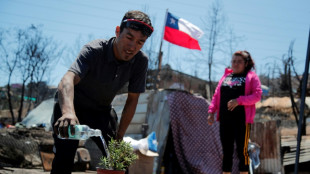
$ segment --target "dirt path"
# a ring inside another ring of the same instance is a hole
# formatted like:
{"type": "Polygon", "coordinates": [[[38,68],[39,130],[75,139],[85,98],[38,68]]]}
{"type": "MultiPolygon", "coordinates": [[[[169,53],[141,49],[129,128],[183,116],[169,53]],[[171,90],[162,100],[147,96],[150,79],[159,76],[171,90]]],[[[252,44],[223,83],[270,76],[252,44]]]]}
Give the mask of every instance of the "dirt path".
{"type": "MultiPolygon", "coordinates": [[[[287,128],[283,128],[282,126],[281,131],[281,136],[286,135],[284,136],[289,135],[297,135],[298,133],[298,127],[287,128]]],[[[306,128],[306,132],[308,136],[310,133],[310,124],[308,124],[306,128]]]]}
{"type": "MultiPolygon", "coordinates": [[[[0,174],[48,174],[51,172],[44,172],[43,168],[41,169],[30,169],[16,168],[4,167],[2,170],[0,167],[0,174]]],[[[94,171],[88,171],[82,172],[78,171],[80,172],[71,172],[74,174],[84,174],[86,173],[90,174],[94,174],[98,172],[94,171]]]]}

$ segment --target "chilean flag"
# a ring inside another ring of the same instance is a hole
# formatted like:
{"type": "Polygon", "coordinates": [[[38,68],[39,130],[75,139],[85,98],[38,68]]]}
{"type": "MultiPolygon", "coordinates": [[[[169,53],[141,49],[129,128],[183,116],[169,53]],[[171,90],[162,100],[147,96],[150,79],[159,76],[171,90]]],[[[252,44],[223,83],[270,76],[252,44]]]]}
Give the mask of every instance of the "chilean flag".
{"type": "Polygon", "coordinates": [[[167,17],[166,25],[165,26],[164,39],[167,41],[172,43],[186,48],[193,49],[201,50],[200,46],[199,45],[198,40],[203,34],[202,30],[198,28],[198,27],[183,19],[175,16],[168,12],[167,17]]]}

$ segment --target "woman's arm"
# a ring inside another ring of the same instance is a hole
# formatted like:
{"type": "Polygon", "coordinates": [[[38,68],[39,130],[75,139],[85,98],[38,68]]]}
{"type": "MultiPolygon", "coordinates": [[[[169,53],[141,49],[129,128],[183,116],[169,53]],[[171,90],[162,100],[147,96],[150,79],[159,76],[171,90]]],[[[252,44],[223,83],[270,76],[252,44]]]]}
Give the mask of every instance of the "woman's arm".
{"type": "Polygon", "coordinates": [[[252,105],[260,101],[262,93],[261,84],[261,83],[257,75],[255,74],[254,74],[252,79],[250,83],[251,83],[250,85],[252,93],[250,95],[242,96],[238,97],[237,100],[238,104],[241,105],[252,105]]]}
{"type": "Polygon", "coordinates": [[[217,103],[218,103],[217,99],[218,101],[218,96],[220,92],[221,80],[220,80],[216,88],[215,92],[213,96],[210,104],[209,107],[208,113],[214,113],[216,112],[218,108],[217,103]]]}

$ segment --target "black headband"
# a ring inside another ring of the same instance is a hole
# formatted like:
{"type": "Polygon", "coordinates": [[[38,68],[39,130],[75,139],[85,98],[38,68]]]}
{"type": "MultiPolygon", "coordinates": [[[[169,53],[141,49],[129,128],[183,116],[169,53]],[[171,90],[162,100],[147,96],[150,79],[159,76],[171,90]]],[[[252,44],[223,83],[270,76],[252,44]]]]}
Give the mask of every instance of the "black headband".
{"type": "Polygon", "coordinates": [[[142,21],[134,19],[125,19],[124,21],[123,19],[121,26],[126,25],[127,28],[131,28],[132,29],[141,31],[142,33],[148,37],[151,35],[154,29],[149,25],[142,21]]]}

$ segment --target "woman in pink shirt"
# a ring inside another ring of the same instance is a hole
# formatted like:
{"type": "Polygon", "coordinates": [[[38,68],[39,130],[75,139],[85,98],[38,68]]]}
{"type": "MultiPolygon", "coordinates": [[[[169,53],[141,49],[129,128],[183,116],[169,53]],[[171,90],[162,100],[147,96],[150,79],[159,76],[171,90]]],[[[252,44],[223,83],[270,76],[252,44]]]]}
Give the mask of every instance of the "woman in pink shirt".
{"type": "Polygon", "coordinates": [[[255,103],[261,99],[262,90],[260,81],[258,77],[252,69],[255,69],[255,64],[249,52],[245,51],[238,51],[233,54],[231,62],[231,69],[226,68],[223,76],[220,80],[213,96],[209,109],[208,124],[212,125],[214,121],[214,116],[216,112],[216,118],[220,123],[220,135],[223,151],[223,174],[229,174],[232,170],[232,166],[234,146],[234,141],[236,143],[239,161],[239,170],[241,174],[245,174],[248,173],[249,167],[249,158],[247,150],[250,131],[250,124],[252,124],[255,116],[255,103]]]}

